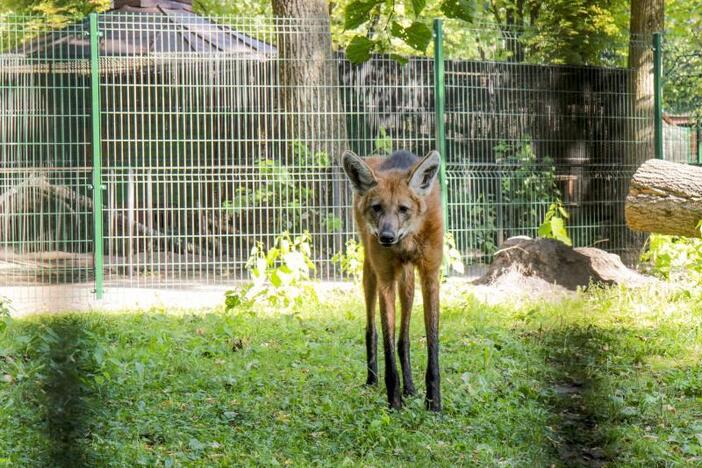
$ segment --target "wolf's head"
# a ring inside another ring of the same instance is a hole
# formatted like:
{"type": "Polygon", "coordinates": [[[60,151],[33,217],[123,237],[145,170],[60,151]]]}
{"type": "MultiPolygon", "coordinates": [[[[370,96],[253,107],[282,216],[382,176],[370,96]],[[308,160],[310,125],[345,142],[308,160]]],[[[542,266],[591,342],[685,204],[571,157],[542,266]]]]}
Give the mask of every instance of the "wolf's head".
{"type": "Polygon", "coordinates": [[[347,175],[358,198],[356,204],[369,232],[376,237],[380,245],[388,247],[398,243],[408,235],[414,233],[420,227],[427,209],[427,197],[432,192],[440,165],[440,157],[438,152],[432,151],[409,168],[403,167],[392,167],[375,170],[362,159],[351,151],[345,151],[342,160],[344,170],[347,175]]]}

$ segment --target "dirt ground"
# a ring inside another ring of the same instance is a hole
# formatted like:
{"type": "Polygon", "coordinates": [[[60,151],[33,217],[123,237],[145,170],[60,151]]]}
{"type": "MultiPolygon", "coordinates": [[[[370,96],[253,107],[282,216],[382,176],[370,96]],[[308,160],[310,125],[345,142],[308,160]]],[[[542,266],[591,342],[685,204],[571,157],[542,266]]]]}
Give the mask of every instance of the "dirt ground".
{"type": "MultiPolygon", "coordinates": [[[[225,291],[232,289],[231,285],[204,286],[190,285],[168,288],[138,287],[106,287],[103,299],[99,300],[95,299],[92,282],[79,284],[11,287],[0,288],[0,296],[10,299],[13,316],[22,316],[38,312],[55,312],[100,310],[113,311],[156,308],[213,308],[223,305],[225,291]]],[[[576,293],[536,278],[525,278],[517,274],[506,274],[492,285],[475,285],[471,283],[479,276],[480,272],[475,272],[470,277],[449,277],[442,285],[442,302],[449,303],[460,300],[467,294],[474,294],[479,300],[490,304],[529,300],[559,301],[576,293]]],[[[314,286],[321,300],[333,300],[341,295],[355,294],[362,302],[361,285],[350,282],[316,282],[314,286]]],[[[415,295],[415,304],[421,304],[421,295],[418,289],[415,295]]]]}

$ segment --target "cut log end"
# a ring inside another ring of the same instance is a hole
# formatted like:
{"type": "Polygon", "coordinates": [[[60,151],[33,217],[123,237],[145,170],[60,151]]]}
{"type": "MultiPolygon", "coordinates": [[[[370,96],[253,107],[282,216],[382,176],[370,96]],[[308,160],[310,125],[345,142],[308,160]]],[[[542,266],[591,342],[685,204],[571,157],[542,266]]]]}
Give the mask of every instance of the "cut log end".
{"type": "Polygon", "coordinates": [[[702,218],[702,168],[694,166],[653,159],[645,162],[636,172],[632,178],[629,191],[625,204],[625,216],[627,225],[633,230],[645,232],[692,237],[700,237],[701,233],[698,224],[702,218]]]}

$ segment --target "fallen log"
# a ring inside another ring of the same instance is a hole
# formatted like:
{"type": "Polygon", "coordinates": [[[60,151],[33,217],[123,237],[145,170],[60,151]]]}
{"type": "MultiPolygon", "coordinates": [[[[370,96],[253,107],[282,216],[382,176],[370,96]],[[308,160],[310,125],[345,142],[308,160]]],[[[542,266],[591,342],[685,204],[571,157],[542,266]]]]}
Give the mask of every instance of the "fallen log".
{"type": "Polygon", "coordinates": [[[631,181],[628,195],[625,204],[625,216],[627,225],[633,230],[654,233],[692,237],[700,237],[699,223],[702,218],[702,168],[694,166],[660,160],[652,159],[645,162],[635,173],[631,181]]]}
{"type": "MultiPolygon", "coordinates": [[[[68,212],[73,214],[91,212],[93,207],[92,199],[75,191],[69,187],[52,184],[47,177],[36,174],[31,174],[22,181],[0,194],[0,219],[4,219],[6,224],[11,217],[10,214],[25,214],[33,211],[41,214],[44,210],[41,204],[42,198],[60,202],[68,212]],[[29,200],[22,196],[24,192],[32,192],[29,200]]],[[[126,227],[133,223],[135,235],[162,241],[166,247],[172,248],[176,253],[205,255],[205,249],[177,234],[163,231],[150,227],[140,222],[130,223],[127,214],[117,211],[113,213],[119,223],[126,227]]],[[[0,233],[9,231],[6,225],[0,233]]]]}

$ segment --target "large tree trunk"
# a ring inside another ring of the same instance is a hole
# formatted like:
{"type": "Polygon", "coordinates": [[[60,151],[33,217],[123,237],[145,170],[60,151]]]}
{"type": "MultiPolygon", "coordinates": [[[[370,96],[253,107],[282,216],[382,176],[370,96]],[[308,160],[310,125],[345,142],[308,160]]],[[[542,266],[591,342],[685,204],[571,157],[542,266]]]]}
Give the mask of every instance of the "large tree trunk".
{"type": "MultiPolygon", "coordinates": [[[[628,102],[629,115],[622,133],[622,139],[627,142],[620,180],[616,191],[617,209],[616,225],[620,225],[625,215],[623,201],[627,192],[626,182],[637,168],[646,160],[654,157],[654,99],[652,33],[664,30],[664,0],[632,0],[630,12],[630,36],[628,60],[628,66],[630,70],[628,102]]],[[[623,227],[620,234],[615,234],[621,241],[626,250],[622,254],[622,258],[626,264],[636,264],[646,237],[641,234],[633,232],[623,227]]]]}
{"type": "Polygon", "coordinates": [[[330,22],[327,2],[323,0],[272,0],[274,16],[281,18],[277,32],[280,74],[280,108],[286,115],[282,136],[289,152],[293,141],[303,141],[313,152],[324,151],[332,157],[339,157],[347,143],[346,127],[339,89],[338,63],[332,49],[330,22]]]}
{"type": "MultiPolygon", "coordinates": [[[[330,167],[306,170],[309,174],[304,181],[309,194],[308,199],[302,201],[311,216],[306,218],[304,227],[312,231],[338,230],[347,231],[352,223],[349,211],[343,209],[350,204],[350,192],[346,188],[343,176],[337,162],[344,149],[348,148],[345,114],[341,98],[338,60],[332,48],[329,8],[326,0],[272,0],[273,14],[279,18],[277,37],[278,59],[280,78],[279,110],[285,113],[279,134],[283,142],[279,159],[289,164],[297,163],[293,143],[301,142],[310,150],[310,154],[327,153],[330,167]]],[[[315,238],[316,253],[322,257],[329,257],[343,248],[344,240],[340,233],[331,232],[326,236],[315,238]]],[[[306,164],[324,164],[318,158],[306,164]]]]}
{"type": "Polygon", "coordinates": [[[702,168],[660,160],[653,159],[644,163],[636,172],[631,181],[625,208],[626,220],[630,228],[639,231],[694,237],[700,237],[700,230],[696,227],[702,218],[702,168]]]}
{"type": "Polygon", "coordinates": [[[632,148],[628,153],[628,163],[636,167],[644,161],[654,157],[654,109],[653,52],[651,46],[653,33],[663,31],[664,27],[664,0],[632,0],[631,4],[630,25],[630,39],[628,61],[628,66],[632,71],[630,85],[630,89],[634,115],[637,119],[631,121],[631,141],[637,143],[638,148],[632,148]]]}

